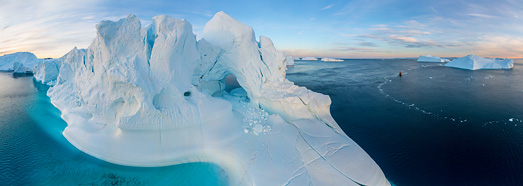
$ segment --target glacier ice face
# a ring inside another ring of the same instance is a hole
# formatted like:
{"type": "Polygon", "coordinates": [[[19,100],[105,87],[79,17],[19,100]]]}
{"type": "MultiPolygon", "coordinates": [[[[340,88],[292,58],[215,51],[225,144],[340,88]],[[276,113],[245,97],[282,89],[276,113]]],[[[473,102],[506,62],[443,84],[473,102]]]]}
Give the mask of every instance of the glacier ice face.
{"type": "Polygon", "coordinates": [[[333,58],[322,58],[321,61],[326,62],[340,62],[344,61],[344,60],[333,58]]]}
{"type": "Polygon", "coordinates": [[[218,12],[204,27],[201,41],[197,41],[188,22],[158,15],[148,27],[142,27],[137,17],[129,16],[117,22],[103,21],[97,25],[97,36],[87,50],[74,49],[61,58],[61,64],[56,84],[47,91],[53,104],[62,111],[62,118],[69,124],[62,134],[77,148],[93,156],[114,163],[133,166],[163,166],[191,162],[212,162],[227,170],[231,185],[390,185],[379,167],[356,143],[346,136],[330,114],[330,98],[326,96],[295,85],[285,78],[287,57],[276,49],[269,38],[262,36],[256,41],[253,29],[235,20],[223,12],[218,12]],[[235,76],[240,87],[226,92],[225,78],[235,76]]]}
{"type": "Polygon", "coordinates": [[[0,56],[0,71],[14,71],[14,73],[20,73],[33,72],[33,68],[39,63],[39,59],[32,53],[28,52],[16,52],[18,53],[9,54],[2,56],[0,56]]]}
{"type": "Polygon", "coordinates": [[[427,54],[425,56],[421,56],[421,54],[417,60],[419,62],[437,62],[435,63],[449,62],[449,60],[427,54]]]}
{"type": "Polygon", "coordinates": [[[511,59],[495,59],[485,58],[478,56],[473,55],[469,55],[464,57],[452,60],[452,61],[446,64],[444,66],[470,70],[489,69],[509,69],[513,68],[513,60],[511,59]]]}

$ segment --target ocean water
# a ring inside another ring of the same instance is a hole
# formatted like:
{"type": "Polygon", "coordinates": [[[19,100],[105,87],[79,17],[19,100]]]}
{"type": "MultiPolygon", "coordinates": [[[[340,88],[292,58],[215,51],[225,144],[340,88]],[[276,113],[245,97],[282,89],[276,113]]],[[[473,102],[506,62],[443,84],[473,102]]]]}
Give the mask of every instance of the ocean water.
{"type": "Polygon", "coordinates": [[[105,162],[90,156],[78,150],[73,146],[62,136],[62,132],[67,125],[60,117],[60,111],[53,106],[46,95],[47,87],[34,81],[32,76],[15,76],[11,73],[0,72],[0,185],[227,185],[226,173],[216,165],[208,163],[191,163],[173,166],[150,168],[146,168],[122,166],[105,162]]]}
{"type": "MultiPolygon", "coordinates": [[[[327,63],[316,61],[296,61],[296,65],[288,69],[287,78],[299,85],[330,96],[332,100],[331,113],[342,129],[368,153],[380,166],[389,180],[398,186],[440,185],[523,185],[523,60],[517,60],[513,70],[492,70],[470,71],[443,67],[439,64],[419,63],[411,59],[387,59],[383,60],[347,60],[337,63],[327,63]],[[401,70],[403,77],[397,76],[401,70]]],[[[45,94],[47,87],[36,82],[29,76],[16,77],[11,73],[0,73],[0,185],[227,185],[226,173],[216,165],[207,163],[196,163],[154,168],[127,167],[108,163],[89,156],[70,145],[61,134],[66,124],[60,117],[60,112],[50,104],[49,99],[45,94]]]]}
{"type": "Polygon", "coordinates": [[[288,67],[287,78],[296,84],[330,96],[332,100],[331,111],[334,118],[349,137],[355,141],[376,161],[391,182],[399,186],[462,185],[523,185],[523,60],[515,60],[514,70],[487,70],[471,71],[444,67],[440,64],[418,63],[413,59],[370,59],[366,60],[348,60],[338,63],[327,63],[316,61],[296,61],[295,67],[288,67]],[[399,78],[398,73],[402,72],[403,76],[399,78]]]}

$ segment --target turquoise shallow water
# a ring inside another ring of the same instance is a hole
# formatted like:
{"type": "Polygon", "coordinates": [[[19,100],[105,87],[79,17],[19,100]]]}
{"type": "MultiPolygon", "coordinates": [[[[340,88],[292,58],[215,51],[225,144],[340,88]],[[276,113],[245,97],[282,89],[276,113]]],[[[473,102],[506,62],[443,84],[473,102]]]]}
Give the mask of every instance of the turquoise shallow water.
{"type": "Polygon", "coordinates": [[[60,111],[53,106],[45,94],[48,87],[35,82],[31,76],[14,77],[12,73],[1,72],[0,78],[0,185],[227,185],[226,173],[216,165],[208,163],[193,163],[164,167],[148,168],[121,166],[105,162],[90,156],[76,149],[61,134],[67,124],[60,117],[60,111]]]}

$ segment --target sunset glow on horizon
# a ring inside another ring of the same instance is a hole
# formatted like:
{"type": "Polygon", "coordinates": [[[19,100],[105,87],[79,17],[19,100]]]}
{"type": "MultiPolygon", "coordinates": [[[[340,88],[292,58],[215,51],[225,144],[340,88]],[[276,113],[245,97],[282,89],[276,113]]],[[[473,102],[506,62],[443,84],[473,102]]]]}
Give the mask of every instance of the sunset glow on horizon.
{"type": "Polygon", "coordinates": [[[55,58],[62,56],[74,47],[87,48],[96,35],[95,25],[102,20],[118,20],[132,13],[142,20],[142,26],[147,26],[155,15],[166,15],[179,19],[186,19],[192,24],[194,33],[199,40],[203,28],[216,12],[223,11],[243,23],[252,27],[258,36],[263,35],[271,38],[278,49],[284,51],[289,55],[300,57],[308,56],[346,58],[398,58],[415,57],[426,54],[445,57],[460,57],[470,54],[491,57],[523,58],[523,1],[509,0],[494,1],[486,0],[441,0],[420,1],[408,0],[292,1],[228,1],[224,2],[212,1],[166,1],[158,0],[145,2],[136,0],[126,1],[111,0],[107,1],[28,0],[24,1],[0,0],[3,6],[0,7],[0,55],[25,51],[32,52],[40,58],[50,57],[55,58]]]}

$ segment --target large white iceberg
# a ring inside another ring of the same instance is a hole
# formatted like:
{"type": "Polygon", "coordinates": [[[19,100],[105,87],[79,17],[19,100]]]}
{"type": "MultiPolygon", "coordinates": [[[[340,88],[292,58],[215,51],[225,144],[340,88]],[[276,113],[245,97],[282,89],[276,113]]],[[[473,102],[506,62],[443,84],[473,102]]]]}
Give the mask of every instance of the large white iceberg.
{"type": "Polygon", "coordinates": [[[154,17],[151,25],[143,28],[138,18],[130,16],[117,22],[103,21],[97,25],[97,36],[87,50],[74,49],[64,56],[55,85],[47,91],[53,104],[62,111],[62,117],[68,124],[63,134],[75,147],[95,157],[118,164],[134,166],[162,166],[192,162],[212,162],[225,169],[232,185],[390,185],[380,168],[356,143],[346,136],[330,114],[330,98],[326,96],[295,85],[285,78],[286,56],[275,49],[271,39],[262,36],[256,41],[252,28],[235,20],[222,12],[218,12],[204,27],[201,41],[197,41],[190,24],[186,21],[163,16],[154,17]],[[234,75],[241,86],[227,93],[224,78],[230,75],[234,75]]]}
{"type": "Polygon", "coordinates": [[[28,52],[16,52],[18,53],[9,54],[2,56],[0,56],[0,71],[14,71],[14,73],[30,73],[32,72],[34,67],[39,63],[39,59],[32,53],[28,52]]]}
{"type": "Polygon", "coordinates": [[[340,62],[344,61],[344,60],[333,58],[322,58],[321,61],[326,62],[340,62]]]}
{"type": "Polygon", "coordinates": [[[452,60],[452,61],[446,64],[444,66],[470,70],[489,69],[509,69],[513,68],[513,60],[511,59],[495,59],[485,58],[478,56],[473,55],[469,55],[464,57],[452,60]]]}
{"type": "Polygon", "coordinates": [[[435,62],[440,63],[445,62],[449,62],[449,60],[427,54],[424,56],[420,55],[418,59],[416,60],[419,62],[435,62]]]}
{"type": "Polygon", "coordinates": [[[315,57],[304,57],[300,59],[303,60],[309,60],[314,61],[319,60],[315,57]]]}

